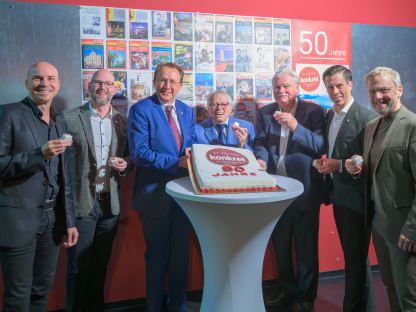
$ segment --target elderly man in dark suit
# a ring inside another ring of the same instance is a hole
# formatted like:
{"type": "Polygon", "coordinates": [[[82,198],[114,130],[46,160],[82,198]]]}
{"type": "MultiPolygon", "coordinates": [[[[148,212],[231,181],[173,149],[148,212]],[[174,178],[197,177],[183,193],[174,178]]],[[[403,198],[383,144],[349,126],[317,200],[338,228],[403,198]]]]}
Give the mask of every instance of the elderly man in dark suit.
{"type": "Polygon", "coordinates": [[[372,228],[373,240],[382,275],[383,281],[387,289],[391,311],[416,311],[416,179],[416,115],[408,110],[401,102],[403,88],[399,73],[393,69],[385,67],[377,67],[367,74],[366,83],[371,105],[380,117],[368,123],[364,133],[363,144],[363,164],[357,163],[354,158],[346,160],[345,165],[347,170],[352,174],[359,174],[363,169],[366,179],[366,211],[368,220],[372,222],[372,228]]]}
{"type": "Polygon", "coordinates": [[[297,179],[304,184],[304,193],[291,204],[281,217],[272,235],[272,241],[275,247],[278,273],[283,289],[275,300],[266,299],[266,301],[278,302],[291,296],[295,299],[293,310],[312,311],[317,292],[318,272],[318,241],[319,209],[322,197],[322,177],[312,166],[313,159],[323,151],[324,141],[322,133],[324,126],[324,110],[317,105],[297,99],[298,89],[298,79],[295,72],[288,70],[282,70],[275,73],[272,83],[275,102],[260,109],[257,113],[255,148],[255,154],[259,162],[269,173],[282,175],[297,179]],[[295,276],[292,265],[292,241],[295,245],[297,276],[295,276]]]}
{"type": "Polygon", "coordinates": [[[68,131],[73,137],[73,145],[68,150],[68,159],[74,197],[76,217],[76,225],[80,234],[78,244],[68,250],[67,289],[67,298],[66,311],[102,311],[104,302],[104,287],[107,268],[118,225],[120,209],[119,187],[120,176],[124,175],[128,166],[129,158],[124,158],[128,152],[127,145],[127,119],[111,107],[111,100],[115,92],[114,77],[106,68],[94,73],[89,84],[90,100],[87,104],[67,111],[64,116],[67,123],[68,131]]]}
{"type": "Polygon", "coordinates": [[[46,311],[48,291],[52,284],[57,262],[60,242],[66,233],[65,247],[71,247],[76,243],[78,235],[75,225],[72,197],[66,162],[63,152],[73,143],[60,137],[67,131],[63,117],[56,114],[51,106],[53,99],[59,90],[60,84],[57,70],[52,64],[42,61],[34,64],[28,71],[26,85],[29,96],[19,102],[0,106],[0,260],[4,286],[3,311],[46,311]]]}
{"type": "Polygon", "coordinates": [[[365,221],[365,193],[364,180],[350,175],[343,167],[343,163],[354,154],[362,154],[362,147],[361,140],[363,130],[367,122],[376,117],[370,111],[356,102],[351,94],[353,84],[351,70],[341,65],[335,65],[328,68],[323,74],[323,79],[329,96],[333,103],[333,109],[328,112],[325,137],[327,158],[315,161],[315,167],[320,173],[325,174],[325,190],[326,204],[333,203],[333,212],[345,260],[345,293],[343,307],[343,311],[357,312],[362,311],[373,311],[374,307],[371,283],[371,272],[367,260],[370,237],[370,230],[365,221]]]}

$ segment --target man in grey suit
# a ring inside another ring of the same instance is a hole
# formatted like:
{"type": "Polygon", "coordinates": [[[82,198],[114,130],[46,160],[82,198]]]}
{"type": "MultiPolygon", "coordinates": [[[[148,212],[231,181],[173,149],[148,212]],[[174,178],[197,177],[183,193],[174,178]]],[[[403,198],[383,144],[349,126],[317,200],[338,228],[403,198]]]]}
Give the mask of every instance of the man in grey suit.
{"type": "Polygon", "coordinates": [[[128,165],[128,159],[124,158],[127,150],[127,138],[126,133],[127,119],[111,107],[111,100],[115,92],[114,77],[107,69],[95,71],[89,84],[90,100],[87,104],[68,111],[64,114],[68,129],[73,139],[73,146],[68,150],[76,216],[76,225],[79,229],[80,237],[78,244],[74,247],[68,250],[67,287],[67,296],[66,311],[103,311],[103,292],[108,262],[111,254],[112,246],[118,225],[120,208],[119,193],[120,176],[124,175],[128,165]]]}
{"type": "Polygon", "coordinates": [[[367,195],[366,212],[369,219],[373,218],[372,228],[373,240],[384,284],[387,288],[391,311],[416,311],[416,196],[415,192],[416,184],[416,115],[403,106],[400,99],[403,91],[399,73],[391,68],[377,67],[366,76],[366,81],[370,102],[374,110],[379,114],[378,118],[368,124],[364,132],[363,165],[355,162],[353,157],[345,162],[346,169],[352,174],[359,175],[363,169],[365,173],[367,195]]]}
{"type": "Polygon", "coordinates": [[[352,96],[351,92],[353,84],[351,70],[341,65],[335,65],[328,68],[323,74],[323,80],[329,96],[333,103],[333,109],[328,112],[325,136],[327,158],[315,161],[314,166],[320,173],[325,174],[325,204],[333,203],[333,213],[344,255],[345,265],[345,293],[343,305],[343,311],[349,311],[353,312],[373,310],[371,284],[371,272],[367,260],[370,237],[370,230],[365,221],[365,192],[364,179],[352,177],[343,167],[342,163],[355,154],[362,154],[361,136],[366,123],[376,117],[371,112],[356,102],[352,96]]]}

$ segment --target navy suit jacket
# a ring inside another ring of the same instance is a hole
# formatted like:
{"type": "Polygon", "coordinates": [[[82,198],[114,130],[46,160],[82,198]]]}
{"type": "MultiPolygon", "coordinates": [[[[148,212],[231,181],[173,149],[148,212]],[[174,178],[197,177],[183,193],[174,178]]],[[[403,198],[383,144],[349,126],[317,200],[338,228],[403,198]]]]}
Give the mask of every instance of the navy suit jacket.
{"type": "MultiPolygon", "coordinates": [[[[220,145],[218,137],[217,129],[213,123],[212,118],[208,118],[195,126],[195,131],[193,139],[193,143],[202,144],[220,145]]],[[[254,127],[252,123],[244,120],[235,118],[230,116],[228,120],[228,131],[226,143],[227,146],[235,147],[239,147],[237,138],[233,131],[231,126],[236,122],[238,122],[242,128],[247,128],[248,132],[247,141],[246,139],[245,148],[253,150],[254,144],[254,138],[255,136],[254,127]]]]}
{"type": "MultiPolygon", "coordinates": [[[[298,103],[295,115],[298,125],[294,132],[290,132],[285,159],[285,164],[287,172],[287,176],[298,180],[302,182],[304,186],[304,193],[297,200],[301,205],[307,207],[312,204],[320,204],[322,197],[322,177],[312,166],[313,159],[320,157],[324,147],[323,131],[325,123],[324,112],[322,108],[315,104],[304,102],[300,100],[298,103]]],[[[275,102],[262,108],[257,112],[256,125],[255,154],[258,159],[261,159],[267,163],[267,171],[272,174],[276,174],[279,156],[279,152],[281,125],[273,118],[273,114],[276,110],[280,110],[278,104],[275,102]]]]}
{"type": "Polygon", "coordinates": [[[177,99],[175,102],[176,112],[181,129],[182,143],[181,150],[178,151],[174,137],[161,103],[155,93],[153,95],[143,100],[138,102],[131,107],[128,118],[128,142],[131,158],[137,168],[133,198],[133,208],[146,215],[153,217],[162,216],[168,213],[171,208],[172,199],[165,191],[165,187],[166,183],[174,179],[188,175],[187,169],[177,167],[179,158],[185,154],[185,148],[191,146],[192,142],[192,135],[194,131],[194,114],[192,108],[177,99]]]}
{"type": "MultiPolygon", "coordinates": [[[[15,247],[24,246],[33,239],[41,224],[43,210],[42,206],[44,202],[47,189],[47,181],[45,177],[45,161],[41,152],[41,146],[46,143],[39,141],[38,129],[36,125],[37,120],[29,104],[30,99],[26,98],[19,103],[0,105],[0,246],[15,247]]],[[[59,158],[58,176],[59,190],[55,212],[56,222],[54,228],[54,242],[59,243],[65,233],[65,227],[75,227],[74,205],[71,192],[70,181],[65,155],[61,154],[59,158]]],[[[59,115],[56,118],[56,128],[59,137],[66,132],[66,126],[63,116],[59,115]]]]}

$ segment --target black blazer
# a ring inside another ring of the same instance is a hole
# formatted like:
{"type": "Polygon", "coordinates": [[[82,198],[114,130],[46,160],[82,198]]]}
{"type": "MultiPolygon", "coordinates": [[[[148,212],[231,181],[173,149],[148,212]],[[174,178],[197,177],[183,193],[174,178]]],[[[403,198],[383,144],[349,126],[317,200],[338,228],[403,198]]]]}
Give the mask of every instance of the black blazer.
{"type": "MultiPolygon", "coordinates": [[[[41,153],[41,146],[47,142],[40,142],[37,135],[36,118],[29,104],[30,99],[26,98],[18,103],[0,105],[0,247],[18,247],[29,243],[34,236],[40,225],[43,208],[41,206],[44,202],[47,185],[45,178],[45,161],[41,153]]],[[[58,179],[60,188],[55,209],[56,221],[54,235],[57,245],[61,240],[66,228],[74,227],[74,210],[69,179],[64,156],[61,153],[58,172],[58,179]]],[[[58,115],[55,120],[59,137],[67,130],[63,116],[58,115]]]]}
{"type": "MultiPolygon", "coordinates": [[[[333,173],[333,179],[328,175],[325,180],[325,204],[332,203],[342,205],[359,213],[364,214],[364,205],[365,201],[364,196],[364,176],[356,178],[351,175],[346,171],[344,166],[345,160],[350,158],[354,154],[362,155],[362,138],[364,129],[367,122],[376,117],[376,115],[361,105],[354,101],[348,111],[342,123],[335,141],[332,155],[328,155],[328,158],[338,159],[342,160],[342,172],[333,173]]],[[[328,139],[329,129],[334,113],[331,109],[327,115],[327,121],[325,137],[326,145],[326,153],[328,153],[328,139]]]]}

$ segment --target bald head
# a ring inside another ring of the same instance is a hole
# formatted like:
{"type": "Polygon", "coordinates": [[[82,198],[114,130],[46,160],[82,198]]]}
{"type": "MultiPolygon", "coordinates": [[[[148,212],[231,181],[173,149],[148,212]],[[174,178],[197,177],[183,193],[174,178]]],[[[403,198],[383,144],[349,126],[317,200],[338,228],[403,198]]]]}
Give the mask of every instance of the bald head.
{"type": "Polygon", "coordinates": [[[60,85],[58,71],[55,66],[45,61],[39,61],[32,65],[29,69],[27,73],[27,78],[25,82],[26,87],[32,100],[38,105],[50,105],[53,99],[59,91],[60,85]]]}

